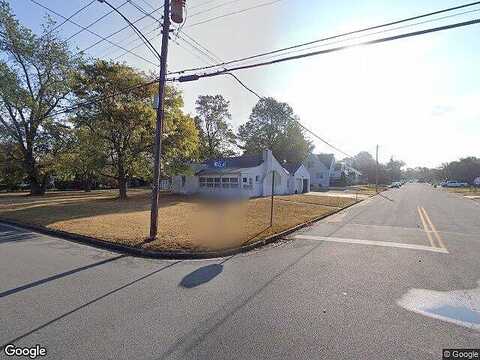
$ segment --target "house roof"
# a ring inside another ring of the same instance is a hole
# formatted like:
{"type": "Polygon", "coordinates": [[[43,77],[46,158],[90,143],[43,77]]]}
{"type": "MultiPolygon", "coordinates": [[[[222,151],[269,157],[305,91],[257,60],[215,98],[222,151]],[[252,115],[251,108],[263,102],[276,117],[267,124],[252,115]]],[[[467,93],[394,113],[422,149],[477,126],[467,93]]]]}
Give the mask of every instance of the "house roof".
{"type": "Polygon", "coordinates": [[[321,163],[328,169],[329,169],[334,159],[334,154],[328,154],[323,153],[321,154],[316,155],[316,156],[321,163]]]}
{"type": "Polygon", "coordinates": [[[264,162],[262,153],[257,155],[246,155],[237,157],[233,157],[212,159],[207,160],[202,164],[203,168],[197,171],[196,175],[230,173],[240,169],[246,168],[250,168],[255,167],[260,165],[264,162]]]}
{"type": "Polygon", "coordinates": [[[298,162],[300,163],[286,163],[282,166],[292,175],[294,175],[297,170],[302,166],[302,163],[298,162]]]}

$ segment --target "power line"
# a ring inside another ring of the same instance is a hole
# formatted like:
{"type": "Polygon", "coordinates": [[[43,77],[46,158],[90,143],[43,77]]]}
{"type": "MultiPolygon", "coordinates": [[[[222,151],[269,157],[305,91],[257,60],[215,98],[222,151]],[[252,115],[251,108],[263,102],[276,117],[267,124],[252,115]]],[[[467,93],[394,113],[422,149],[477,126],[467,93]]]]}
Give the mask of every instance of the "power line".
{"type": "Polygon", "coordinates": [[[213,61],[223,61],[223,60],[210,50],[201,44],[190,35],[185,32],[186,31],[181,30],[180,33],[184,35],[190,40],[209,54],[215,59],[217,59],[213,61]]]}
{"type": "Polygon", "coordinates": [[[360,39],[371,36],[393,31],[407,28],[446,19],[455,17],[467,14],[476,12],[480,12],[480,9],[473,9],[475,10],[464,11],[464,12],[448,15],[411,24],[408,24],[388,29],[381,30],[376,32],[370,33],[348,38],[326,43],[300,49],[289,51],[274,55],[266,57],[265,60],[294,53],[297,53],[309,50],[336,44],[360,39]]]}
{"type": "Polygon", "coordinates": [[[155,84],[159,81],[156,79],[151,81],[135,85],[125,89],[121,90],[109,95],[101,96],[94,97],[93,99],[87,100],[74,105],[52,113],[47,117],[50,117],[70,113],[75,110],[82,107],[95,104],[102,101],[112,98],[116,96],[131,92],[131,91],[155,84]]]}
{"type": "MultiPolygon", "coordinates": [[[[95,20],[86,26],[84,27],[87,29],[91,28],[91,27],[107,17],[115,11],[112,10],[108,12],[95,20]]],[[[82,29],[73,34],[64,41],[67,42],[78,35],[84,31],[86,30],[82,28],[82,29]]],[[[129,2],[127,0],[124,2],[118,7],[119,9],[129,2]]]]}
{"type": "MultiPolygon", "coordinates": [[[[96,33],[89,29],[77,23],[72,20],[67,20],[67,17],[66,17],[55,11],[40,3],[35,0],[29,0],[32,2],[43,8],[48,11],[62,18],[75,25],[96,36],[109,43],[122,49],[131,52],[120,45],[119,45],[96,33]]],[[[155,66],[159,65],[139,55],[132,52],[131,53],[131,54],[155,66]]]]}
{"type": "MultiPolygon", "coordinates": [[[[122,54],[112,59],[114,61],[115,61],[124,56],[128,54],[128,52],[123,52],[122,54]]],[[[132,48],[130,48],[130,51],[132,51],[142,46],[143,44],[143,42],[140,43],[132,48]]],[[[145,34],[145,36],[147,36],[156,31],[160,29],[156,28],[154,28],[154,29],[145,34]]],[[[157,37],[156,33],[154,37],[153,35],[151,38],[148,39],[151,41],[157,38],[157,37]]],[[[133,39],[136,41],[139,39],[133,39]]],[[[129,42],[128,44],[132,43],[133,42],[129,42]]]]}
{"type": "MultiPolygon", "coordinates": [[[[91,49],[104,41],[109,41],[106,39],[108,39],[118,34],[131,26],[127,25],[118,30],[106,36],[105,39],[101,39],[84,49],[79,52],[84,52],[91,49]]],[[[135,24],[144,19],[148,16],[144,15],[131,23],[135,24]]],[[[149,14],[151,14],[162,9],[164,7],[162,6],[149,14]]]]}
{"type": "Polygon", "coordinates": [[[50,30],[49,29],[48,33],[42,36],[43,37],[50,35],[52,32],[58,29],[68,22],[70,20],[81,12],[86,9],[93,4],[96,0],[92,0],[92,1],[82,7],[76,11],[66,19],[62,22],[54,27],[50,30]]]}
{"type": "Polygon", "coordinates": [[[194,17],[204,13],[206,13],[217,9],[237,2],[241,1],[243,0],[231,0],[217,5],[213,7],[203,10],[197,12],[192,14],[191,17],[194,17]]]}
{"type": "MultiPolygon", "coordinates": [[[[316,138],[336,151],[342,154],[352,158],[352,156],[337,147],[333,145],[322,137],[318,135],[314,132],[308,128],[303,125],[298,119],[294,118],[292,118],[302,129],[310,134],[316,138]]],[[[259,99],[264,99],[264,97],[259,95],[259,94],[250,88],[239,79],[235,74],[227,72],[228,73],[224,73],[221,75],[229,75],[233,77],[240,85],[248,91],[253,94],[259,99]]]]}
{"type": "Polygon", "coordinates": [[[469,21],[447,25],[439,27],[427,29],[409,33],[401,34],[389,37],[377,39],[355,44],[342,46],[298,55],[278,59],[270,61],[228,68],[213,73],[197,74],[182,76],[175,80],[182,82],[199,80],[200,78],[216,76],[228,72],[247,69],[265,66],[283,62],[295,60],[345,50],[354,47],[378,44],[395,40],[417,36],[440,31],[472,25],[480,23],[480,19],[475,19],[469,21]]]}
{"type": "Polygon", "coordinates": [[[151,18],[160,23],[160,20],[156,18],[150,13],[149,13],[139,5],[137,4],[132,0],[127,0],[131,5],[135,7],[138,11],[147,16],[151,18]]]}
{"type": "Polygon", "coordinates": [[[137,34],[142,40],[146,47],[159,59],[160,59],[160,55],[153,45],[151,43],[135,25],[121,12],[107,1],[108,0],[100,0],[98,1],[106,4],[122,17],[137,34]]]}
{"type": "Polygon", "coordinates": [[[229,65],[235,63],[253,59],[294,49],[342,37],[390,26],[423,18],[468,7],[479,5],[480,1],[443,9],[399,20],[359,29],[311,41],[266,52],[225,62],[207,67],[200,67],[187,69],[170,73],[171,74],[177,74],[185,72],[206,70],[211,68],[229,65]]]}
{"type": "Polygon", "coordinates": [[[249,11],[255,9],[275,4],[284,0],[275,0],[266,3],[258,4],[258,5],[243,9],[232,12],[214,17],[204,20],[198,22],[193,24],[191,24],[186,28],[190,28],[192,27],[210,22],[216,20],[230,16],[235,15],[249,11]]]}

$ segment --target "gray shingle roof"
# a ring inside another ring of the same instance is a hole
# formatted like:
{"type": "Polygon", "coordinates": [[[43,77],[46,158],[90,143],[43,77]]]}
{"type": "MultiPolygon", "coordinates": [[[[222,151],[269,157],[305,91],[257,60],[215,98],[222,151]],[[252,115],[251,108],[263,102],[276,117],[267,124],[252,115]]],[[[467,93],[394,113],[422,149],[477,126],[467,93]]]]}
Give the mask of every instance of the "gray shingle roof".
{"type": "Polygon", "coordinates": [[[243,168],[248,168],[255,167],[260,165],[264,162],[262,154],[256,155],[245,155],[237,157],[233,157],[212,159],[207,160],[203,163],[204,167],[196,173],[196,175],[207,174],[221,173],[230,172],[243,168]]]}

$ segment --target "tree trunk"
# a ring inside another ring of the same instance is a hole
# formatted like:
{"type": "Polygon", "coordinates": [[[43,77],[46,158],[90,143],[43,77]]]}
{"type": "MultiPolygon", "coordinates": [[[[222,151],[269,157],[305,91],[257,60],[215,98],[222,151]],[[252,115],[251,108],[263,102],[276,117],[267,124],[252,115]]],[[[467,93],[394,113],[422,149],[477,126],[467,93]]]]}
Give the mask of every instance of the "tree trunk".
{"type": "Polygon", "coordinates": [[[42,183],[40,183],[36,176],[29,176],[30,186],[30,195],[35,196],[43,196],[45,193],[45,188],[42,183]]]}
{"type": "Polygon", "coordinates": [[[127,198],[127,181],[125,177],[126,176],[120,176],[119,181],[118,179],[119,193],[120,200],[126,200],[127,198]]]}
{"type": "Polygon", "coordinates": [[[87,176],[84,180],[84,191],[87,192],[91,192],[91,181],[89,177],[87,176]]]}

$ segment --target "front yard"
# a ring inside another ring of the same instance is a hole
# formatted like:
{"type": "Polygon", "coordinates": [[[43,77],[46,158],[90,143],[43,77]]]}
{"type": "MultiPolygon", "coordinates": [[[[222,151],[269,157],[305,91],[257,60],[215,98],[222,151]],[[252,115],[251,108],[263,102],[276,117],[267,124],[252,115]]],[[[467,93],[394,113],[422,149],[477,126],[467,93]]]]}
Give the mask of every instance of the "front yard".
{"type": "Polygon", "coordinates": [[[0,194],[0,218],[10,219],[18,222],[39,225],[50,228],[93,237],[108,241],[154,249],[179,249],[206,250],[230,248],[258,240],[335,211],[355,202],[355,199],[326,196],[301,195],[275,196],[273,226],[270,226],[270,198],[261,198],[238,202],[213,202],[194,197],[176,195],[169,193],[162,193],[160,199],[158,240],[150,243],[144,243],[148,236],[150,217],[150,190],[129,190],[129,198],[126,202],[117,200],[117,191],[69,192],[52,192],[42,197],[31,197],[24,194],[0,194]]]}
{"type": "Polygon", "coordinates": [[[472,196],[477,197],[475,196],[480,196],[480,188],[478,187],[467,187],[463,188],[447,188],[448,191],[466,196],[472,196]]]}

